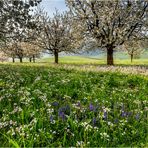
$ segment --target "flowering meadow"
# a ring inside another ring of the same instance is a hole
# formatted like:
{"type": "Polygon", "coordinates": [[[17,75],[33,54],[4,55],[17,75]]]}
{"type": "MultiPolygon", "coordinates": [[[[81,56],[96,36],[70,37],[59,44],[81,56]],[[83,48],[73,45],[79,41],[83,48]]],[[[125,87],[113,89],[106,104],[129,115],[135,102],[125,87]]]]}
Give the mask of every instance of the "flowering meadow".
{"type": "Polygon", "coordinates": [[[15,65],[1,64],[0,67],[0,146],[3,147],[116,147],[147,147],[148,145],[148,80],[147,76],[139,75],[122,74],[121,72],[113,72],[105,71],[107,72],[80,71],[72,69],[68,69],[58,66],[39,66],[15,65]]]}

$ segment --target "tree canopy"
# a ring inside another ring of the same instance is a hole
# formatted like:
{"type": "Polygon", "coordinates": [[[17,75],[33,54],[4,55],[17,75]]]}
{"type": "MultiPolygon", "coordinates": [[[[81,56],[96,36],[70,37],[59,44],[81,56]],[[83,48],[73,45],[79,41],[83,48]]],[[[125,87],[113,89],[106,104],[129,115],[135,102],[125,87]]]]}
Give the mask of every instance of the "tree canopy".
{"type": "Polygon", "coordinates": [[[59,53],[64,52],[68,53],[73,52],[75,52],[76,47],[78,46],[78,42],[80,41],[80,37],[76,32],[73,27],[73,24],[68,12],[63,12],[65,13],[61,14],[57,11],[56,12],[53,17],[54,18],[49,18],[47,14],[42,11],[39,11],[38,15],[39,23],[40,28],[37,36],[37,40],[36,40],[38,45],[45,50],[54,55],[55,59],[55,63],[58,63],[58,59],[59,53]]]}
{"type": "Polygon", "coordinates": [[[107,50],[107,64],[112,65],[113,63],[113,50],[117,47],[121,45],[126,41],[132,38],[139,38],[139,39],[144,36],[141,36],[147,32],[148,32],[147,27],[145,27],[146,24],[148,20],[148,1],[142,0],[137,1],[129,0],[115,0],[104,1],[96,0],[66,0],[67,6],[70,8],[72,16],[76,19],[83,24],[83,28],[85,28],[85,37],[91,37],[95,39],[97,43],[97,46],[103,48],[107,50]]]}
{"type": "Polygon", "coordinates": [[[0,0],[0,29],[1,27],[0,34],[0,40],[4,41],[6,39],[11,37],[12,39],[12,32],[21,31],[21,30],[23,27],[27,27],[31,28],[35,26],[34,25],[32,21],[31,23],[31,15],[30,10],[31,12],[31,7],[38,6],[36,5],[42,1],[40,0],[6,0],[0,0]],[[15,29],[19,27],[19,30],[17,30],[15,29]],[[11,32],[11,36],[10,34],[11,32]]]}

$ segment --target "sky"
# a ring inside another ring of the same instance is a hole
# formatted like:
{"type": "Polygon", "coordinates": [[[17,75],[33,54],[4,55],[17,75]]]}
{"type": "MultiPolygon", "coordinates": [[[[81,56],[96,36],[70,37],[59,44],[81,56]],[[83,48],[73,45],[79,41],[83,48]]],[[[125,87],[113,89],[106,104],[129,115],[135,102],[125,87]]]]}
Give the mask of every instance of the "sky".
{"type": "Polygon", "coordinates": [[[42,9],[43,7],[44,9],[48,14],[48,15],[52,17],[54,12],[55,12],[55,9],[58,9],[59,12],[63,12],[63,11],[67,10],[65,3],[65,0],[42,0],[41,5],[42,9]]]}

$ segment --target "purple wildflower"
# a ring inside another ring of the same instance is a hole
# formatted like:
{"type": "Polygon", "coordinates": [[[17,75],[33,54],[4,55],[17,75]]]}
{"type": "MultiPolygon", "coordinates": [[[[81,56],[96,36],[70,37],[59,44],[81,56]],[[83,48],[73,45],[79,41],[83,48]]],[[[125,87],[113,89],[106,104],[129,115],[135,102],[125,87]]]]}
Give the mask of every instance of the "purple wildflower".
{"type": "Polygon", "coordinates": [[[130,117],[132,114],[132,112],[128,112],[122,111],[121,114],[122,117],[130,117]]]}
{"type": "Polygon", "coordinates": [[[94,127],[96,123],[96,118],[95,117],[92,119],[92,123],[94,127]]]}
{"type": "Polygon", "coordinates": [[[122,117],[126,117],[127,116],[127,112],[122,111],[121,114],[122,117]]]}
{"type": "Polygon", "coordinates": [[[59,104],[59,103],[55,101],[55,102],[52,103],[53,106],[58,106],[59,104]]]}
{"type": "Polygon", "coordinates": [[[90,103],[89,107],[90,111],[93,111],[94,110],[94,106],[90,103]]]}
{"type": "Polygon", "coordinates": [[[53,122],[53,116],[51,114],[50,118],[50,122],[53,122]]]}
{"type": "Polygon", "coordinates": [[[65,116],[64,112],[60,111],[59,112],[58,114],[59,116],[62,120],[65,120],[65,116]]]}
{"type": "Polygon", "coordinates": [[[108,112],[104,111],[104,118],[103,116],[104,120],[107,120],[107,113],[108,112]]]}
{"type": "Polygon", "coordinates": [[[78,102],[77,105],[79,108],[81,106],[80,102],[78,102]]]}

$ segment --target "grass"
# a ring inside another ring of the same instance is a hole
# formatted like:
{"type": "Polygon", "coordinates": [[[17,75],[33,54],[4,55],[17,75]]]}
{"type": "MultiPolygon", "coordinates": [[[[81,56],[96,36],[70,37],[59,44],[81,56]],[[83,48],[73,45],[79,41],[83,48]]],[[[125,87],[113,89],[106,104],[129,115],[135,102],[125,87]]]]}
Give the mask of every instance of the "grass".
{"type": "Polygon", "coordinates": [[[148,145],[147,127],[148,83],[148,78],[140,75],[128,75],[119,73],[107,72],[100,72],[80,71],[72,69],[67,69],[61,66],[49,66],[42,64],[37,64],[33,65],[29,64],[1,64],[0,69],[0,146],[5,147],[73,147],[114,147],[116,146],[121,147],[125,146],[138,147],[147,147],[148,145]]]}
{"type": "MultiPolygon", "coordinates": [[[[103,64],[106,62],[100,59],[88,57],[78,56],[65,56],[63,57],[59,57],[59,63],[64,64],[74,64],[78,65],[85,64],[99,64],[97,63],[101,64],[103,64]]],[[[37,62],[38,62],[41,63],[39,62],[48,63],[54,63],[54,58],[52,57],[48,58],[39,59],[37,62]]]]}
{"type": "MultiPolygon", "coordinates": [[[[81,56],[63,56],[65,57],[60,57],[59,59],[59,63],[64,64],[70,64],[81,65],[85,64],[90,65],[88,64],[97,65],[106,65],[106,59],[102,58],[99,59],[99,58],[95,56],[96,57],[89,57],[85,56],[87,57],[81,56]]],[[[115,65],[148,65],[148,59],[134,59],[132,63],[131,63],[130,59],[115,59],[115,65]]],[[[46,63],[54,63],[54,58],[50,57],[51,58],[46,58],[38,59],[37,62],[46,63]]]]}

